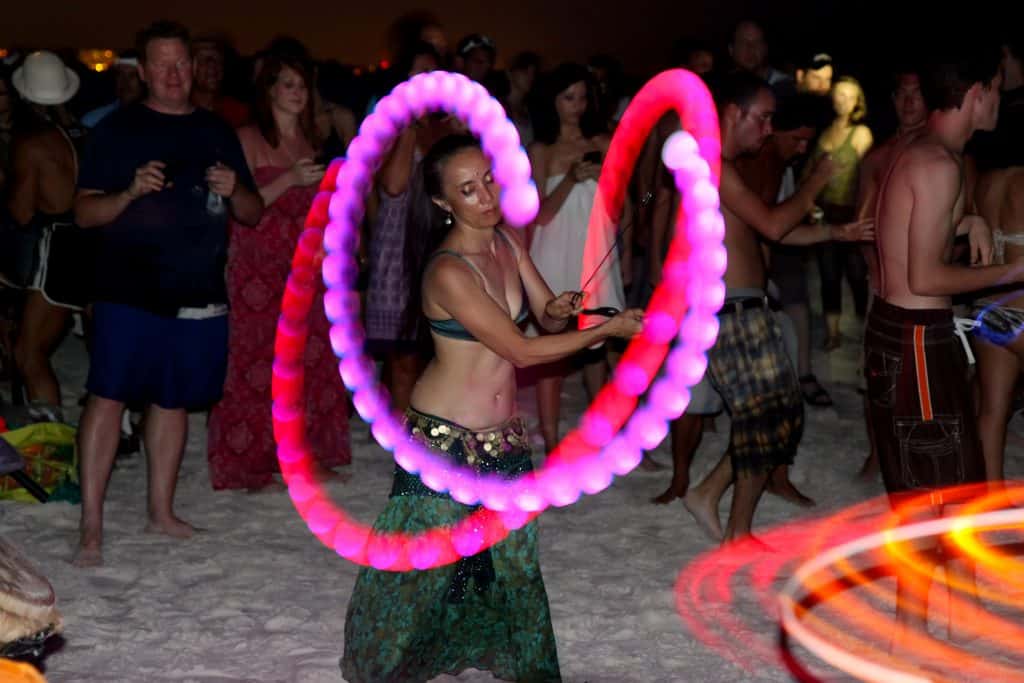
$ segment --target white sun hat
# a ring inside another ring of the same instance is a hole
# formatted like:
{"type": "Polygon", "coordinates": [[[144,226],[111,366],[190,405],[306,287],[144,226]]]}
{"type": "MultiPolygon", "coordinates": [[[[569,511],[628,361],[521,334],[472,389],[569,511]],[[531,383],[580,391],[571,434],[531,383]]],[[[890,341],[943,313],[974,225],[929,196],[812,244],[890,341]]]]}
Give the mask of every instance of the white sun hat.
{"type": "Polygon", "coordinates": [[[80,83],[78,75],[64,64],[56,54],[46,51],[37,51],[28,55],[21,66],[14,72],[12,80],[14,87],[25,100],[40,105],[57,105],[65,103],[73,97],[78,90],[80,83]]]}

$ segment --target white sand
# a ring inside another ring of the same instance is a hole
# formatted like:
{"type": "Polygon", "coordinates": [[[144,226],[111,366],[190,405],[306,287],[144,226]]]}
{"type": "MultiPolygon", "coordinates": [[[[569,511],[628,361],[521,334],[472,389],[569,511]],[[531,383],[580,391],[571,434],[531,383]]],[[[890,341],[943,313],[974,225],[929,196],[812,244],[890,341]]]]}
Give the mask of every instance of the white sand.
{"type": "MultiPolygon", "coordinates": [[[[105,568],[78,571],[67,563],[76,539],[78,508],[65,504],[0,504],[0,531],[37,563],[54,584],[65,619],[65,644],[45,661],[50,683],[199,681],[338,681],[344,616],[357,568],[321,546],[305,528],[285,494],[213,493],[208,482],[203,415],[194,415],[178,493],[178,514],[209,531],[185,543],[145,534],[145,469],[138,459],[119,465],[113,475],[106,507],[105,568]]],[[[542,515],[542,560],[564,680],[599,682],[793,680],[781,664],[755,663],[756,673],[744,672],[705,646],[686,629],[674,608],[673,585],[683,565],[711,547],[678,502],[667,507],[651,505],[647,500],[664,489],[669,474],[636,471],[601,494],[542,515]]],[[[834,510],[881,493],[881,485],[852,483],[867,448],[859,398],[852,385],[859,343],[850,339],[835,355],[815,354],[818,376],[828,380],[837,409],[807,411],[808,425],[792,479],[821,504],[812,515],[834,510]]],[[[331,487],[337,501],[368,524],[386,501],[393,463],[383,450],[369,442],[366,428],[354,417],[352,482],[331,487]]],[[[737,584],[735,608],[752,628],[748,637],[772,647],[777,634],[775,622],[756,605],[748,585],[737,584]]],[[[80,339],[69,339],[57,356],[69,403],[74,401],[84,382],[85,356],[80,339]]],[[[694,466],[694,479],[706,472],[723,451],[727,422],[719,418],[719,434],[707,434],[694,466]]],[[[761,528],[809,514],[770,496],[762,502],[756,521],[761,528]]],[[[583,404],[579,378],[568,382],[566,404],[573,420],[583,404]]],[[[1007,471],[1019,477],[1022,473],[1020,438],[1010,437],[1007,471]]],[[[488,673],[466,672],[456,680],[493,681],[488,673]]],[[[667,444],[661,445],[659,459],[668,463],[667,444]]],[[[741,657],[750,643],[734,643],[741,657]]],[[[708,604],[711,615],[727,606],[708,604]]],[[[846,332],[857,337],[852,319],[846,332]]],[[[524,391],[524,406],[533,403],[524,391]]]]}

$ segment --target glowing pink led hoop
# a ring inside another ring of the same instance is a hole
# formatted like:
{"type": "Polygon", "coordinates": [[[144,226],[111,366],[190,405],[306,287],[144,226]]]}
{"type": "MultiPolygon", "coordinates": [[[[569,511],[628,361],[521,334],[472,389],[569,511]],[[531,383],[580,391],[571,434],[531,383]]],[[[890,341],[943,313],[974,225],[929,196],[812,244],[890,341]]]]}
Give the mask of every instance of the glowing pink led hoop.
{"type": "MultiPolygon", "coordinates": [[[[720,149],[717,120],[709,94],[698,77],[679,69],[659,75],[643,88],[624,115],[606,159],[600,187],[612,215],[620,213],[626,182],[648,132],[664,113],[674,107],[685,128],[697,134],[676,133],[662,154],[684,194],[684,206],[664,269],[665,278],[653,296],[645,334],[631,343],[612,381],[585,413],[580,428],[571,432],[540,471],[510,482],[457,467],[404,438],[402,425],[388,407],[386,395],[374,381],[372,365],[362,352],[363,333],[358,320],[358,300],[350,288],[355,276],[354,248],[366,190],[383,151],[401,127],[428,110],[444,109],[466,119],[495,163],[495,176],[505,189],[500,200],[507,219],[516,226],[530,222],[538,202],[515,130],[482,88],[461,76],[437,72],[419,76],[397,87],[365,122],[349,149],[349,161],[337,173],[338,189],[330,201],[330,219],[323,241],[330,255],[324,260],[325,308],[332,323],[332,344],[341,359],[341,377],[354,394],[353,402],[382,446],[395,452],[396,461],[407,471],[418,473],[426,485],[469,504],[481,501],[492,510],[505,512],[483,524],[473,514],[452,545],[459,555],[472,554],[503,537],[508,528],[517,528],[549,504],[567,505],[583,492],[595,493],[609,486],[613,474],[626,474],[639,463],[643,448],[655,448],[667,431],[667,420],[680,415],[689,400],[687,388],[699,380],[707,363],[703,352],[714,343],[718,325],[713,315],[724,299],[725,253],[721,243],[724,226],[718,209],[717,188],[720,149]],[[688,307],[689,315],[679,334],[682,342],[669,358],[668,377],[654,384],[649,405],[634,413],[622,435],[617,435],[660,365],[688,307]]],[[[347,542],[334,548],[348,558],[398,570],[411,563],[402,550],[417,543],[407,539],[378,543],[385,548],[364,548],[368,533],[364,528],[348,540],[348,519],[336,513],[315,526],[314,533],[346,536],[347,542]]],[[[304,462],[302,410],[275,397],[275,425],[282,467],[304,462]]],[[[328,514],[318,487],[304,473],[292,494],[297,506],[317,497],[321,514],[328,514]]],[[[452,560],[444,551],[431,554],[437,565],[452,560]]],[[[304,343],[302,331],[285,329],[282,333],[304,343]]],[[[288,294],[283,303],[283,321],[288,316],[288,294]]],[[[311,300],[311,291],[300,298],[311,300]]]]}

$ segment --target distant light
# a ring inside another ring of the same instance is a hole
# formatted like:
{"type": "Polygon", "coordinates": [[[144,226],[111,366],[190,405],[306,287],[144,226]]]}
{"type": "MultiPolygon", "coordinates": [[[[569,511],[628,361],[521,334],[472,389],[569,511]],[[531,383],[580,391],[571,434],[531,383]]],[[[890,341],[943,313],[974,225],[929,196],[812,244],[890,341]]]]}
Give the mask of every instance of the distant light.
{"type": "Polygon", "coordinates": [[[379,65],[381,69],[385,70],[390,68],[390,62],[387,60],[381,60],[379,65]]]}
{"type": "Polygon", "coordinates": [[[0,48],[0,59],[4,59],[5,58],[9,55],[9,51],[8,50],[4,48],[0,48]]]}

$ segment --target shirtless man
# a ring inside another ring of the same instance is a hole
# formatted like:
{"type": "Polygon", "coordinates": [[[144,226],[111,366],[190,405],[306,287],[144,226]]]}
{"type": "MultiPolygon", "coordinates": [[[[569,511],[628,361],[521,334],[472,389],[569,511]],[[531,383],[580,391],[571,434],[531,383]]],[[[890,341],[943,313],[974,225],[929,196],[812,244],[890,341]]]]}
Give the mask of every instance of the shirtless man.
{"type": "Polygon", "coordinates": [[[71,214],[77,177],[77,157],[68,131],[59,125],[59,108],[77,92],[78,80],[54,53],[36,52],[27,57],[25,63],[16,73],[14,83],[29,107],[16,126],[12,155],[12,170],[8,206],[11,216],[18,225],[40,231],[39,262],[27,285],[28,290],[14,352],[16,364],[24,380],[28,398],[34,413],[48,420],[62,420],[60,388],[49,358],[68,327],[72,310],[68,306],[81,301],[68,302],[67,289],[82,291],[84,284],[78,272],[86,258],[80,253],[78,268],[67,267],[66,237],[74,218],[71,214]]]}
{"type": "MultiPolygon", "coordinates": [[[[878,210],[879,292],[868,318],[865,335],[865,369],[873,445],[878,454],[885,487],[894,506],[907,496],[944,487],[985,480],[985,468],[976,427],[972,396],[967,386],[965,353],[955,334],[951,296],[1024,279],[1024,269],[1018,264],[967,267],[951,262],[955,235],[969,234],[973,261],[986,262],[991,255],[990,233],[983,219],[966,213],[963,147],[976,130],[991,130],[997,122],[1000,78],[998,54],[956,46],[964,52],[939,59],[922,74],[922,89],[930,114],[924,131],[897,154],[880,189],[878,210]]],[[[897,621],[906,628],[925,629],[927,620],[927,589],[897,580],[897,621]]],[[[964,572],[963,563],[946,561],[946,571],[964,572]]],[[[904,630],[898,631],[897,642],[903,641],[904,630]]],[[[942,494],[932,498],[941,506],[942,494]]]]}
{"type": "MultiPolygon", "coordinates": [[[[813,207],[815,197],[830,179],[834,166],[826,156],[791,198],[772,207],[745,185],[734,165],[738,156],[756,153],[771,133],[775,99],[767,83],[752,74],[740,72],[723,80],[716,94],[722,138],[721,205],[726,224],[725,242],[729,257],[725,280],[727,288],[726,302],[719,313],[720,331],[716,345],[708,352],[710,380],[728,408],[732,421],[729,450],[709,476],[684,496],[684,505],[712,538],[733,541],[749,535],[755,509],[770,474],[778,467],[792,463],[803,427],[803,401],[795,372],[785,350],[779,327],[765,297],[766,271],[760,239],[779,241],[793,232],[813,207]],[[735,488],[728,524],[723,536],[718,519],[718,504],[725,491],[735,481],[735,488]]],[[[801,226],[799,233],[824,230],[817,226],[801,226]]]]}
{"type": "MultiPolygon", "coordinates": [[[[892,162],[899,152],[923,132],[927,121],[928,112],[921,90],[920,75],[916,70],[904,68],[895,74],[894,89],[891,96],[898,122],[896,133],[871,151],[862,162],[857,200],[858,218],[870,218],[876,215],[879,189],[892,162]]],[[[869,283],[872,299],[878,294],[878,258],[874,245],[866,245],[862,251],[868,267],[869,283]]],[[[872,448],[861,469],[860,476],[867,479],[876,477],[879,469],[877,452],[872,448]]],[[[869,435],[872,428],[865,398],[865,418],[869,435]]]]}
{"type": "MultiPolygon", "coordinates": [[[[975,333],[980,389],[978,425],[985,462],[986,478],[991,482],[1002,481],[1006,427],[1010,414],[1014,389],[1024,363],[1024,294],[1020,287],[1003,289],[976,303],[970,316],[980,323],[975,333]]],[[[996,261],[1002,263],[1016,261],[1024,257],[1024,165],[985,172],[977,182],[975,201],[978,212],[994,230],[996,261]]]]}

